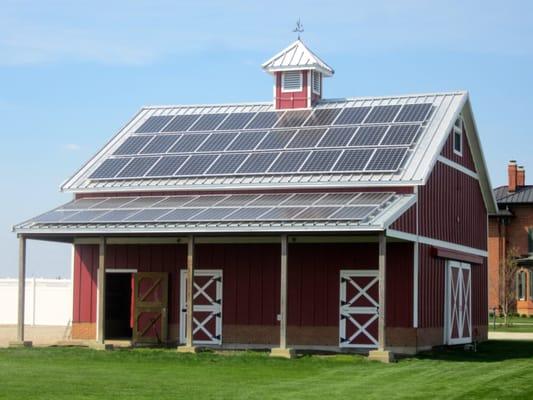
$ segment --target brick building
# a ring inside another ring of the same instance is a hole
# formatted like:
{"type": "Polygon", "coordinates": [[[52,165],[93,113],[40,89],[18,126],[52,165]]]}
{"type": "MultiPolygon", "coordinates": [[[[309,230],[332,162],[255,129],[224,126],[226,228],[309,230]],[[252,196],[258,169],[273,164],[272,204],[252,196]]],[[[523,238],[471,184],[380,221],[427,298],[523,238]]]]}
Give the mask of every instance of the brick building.
{"type": "Polygon", "coordinates": [[[498,204],[499,212],[495,215],[491,215],[489,221],[489,308],[499,307],[500,303],[499,293],[501,289],[500,268],[512,248],[516,251],[520,268],[516,278],[516,285],[517,313],[533,315],[533,255],[533,185],[525,185],[525,169],[521,166],[517,166],[516,161],[510,161],[508,168],[508,185],[495,188],[494,193],[498,204]]]}

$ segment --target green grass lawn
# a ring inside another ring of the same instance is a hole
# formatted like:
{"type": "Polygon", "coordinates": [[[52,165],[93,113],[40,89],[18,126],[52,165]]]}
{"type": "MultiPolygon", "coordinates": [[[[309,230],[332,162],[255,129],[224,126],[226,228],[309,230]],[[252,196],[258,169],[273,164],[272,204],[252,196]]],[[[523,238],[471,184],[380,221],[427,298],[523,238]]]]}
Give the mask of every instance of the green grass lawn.
{"type": "Polygon", "coordinates": [[[533,318],[513,317],[509,319],[509,326],[504,326],[504,319],[499,317],[496,320],[496,329],[494,329],[494,321],[493,317],[489,317],[489,330],[499,332],[533,332],[533,318]]]}
{"type": "Polygon", "coordinates": [[[248,352],[215,354],[208,351],[197,355],[179,354],[172,350],[149,349],[119,350],[105,352],[76,348],[0,349],[0,398],[25,399],[228,399],[367,399],[401,398],[462,399],[482,398],[501,399],[533,399],[533,342],[492,341],[480,345],[477,354],[457,349],[428,353],[387,365],[368,361],[364,357],[355,355],[303,356],[295,360],[271,359],[266,353],[248,352]]]}

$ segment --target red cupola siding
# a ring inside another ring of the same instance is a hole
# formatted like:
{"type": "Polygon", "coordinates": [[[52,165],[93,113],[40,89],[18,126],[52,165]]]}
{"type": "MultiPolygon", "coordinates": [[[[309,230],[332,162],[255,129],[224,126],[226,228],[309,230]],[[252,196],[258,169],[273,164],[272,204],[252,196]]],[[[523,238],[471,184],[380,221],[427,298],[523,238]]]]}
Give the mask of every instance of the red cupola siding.
{"type": "Polygon", "coordinates": [[[306,46],[300,39],[296,41],[270,59],[262,65],[263,69],[274,76],[274,105],[276,109],[284,109],[307,108],[313,107],[322,97],[323,89],[323,78],[333,76],[334,70],[323,61],[310,50],[306,46]]]}
{"type": "MultiPolygon", "coordinates": [[[[72,242],[74,249],[73,338],[94,340],[103,347],[106,340],[126,338],[134,343],[174,343],[182,351],[194,351],[195,346],[231,348],[272,348],[272,355],[291,357],[295,349],[322,349],[334,351],[373,351],[372,357],[390,361],[392,352],[412,353],[435,346],[461,344],[487,339],[487,214],[496,210],[467,91],[396,96],[330,99],[323,98],[323,81],[335,71],[298,40],[261,65],[274,79],[274,101],[266,102],[143,107],[88,163],[63,184],[62,190],[73,194],[72,201],[14,227],[21,239],[21,283],[24,279],[25,239],[72,242]]],[[[19,324],[19,340],[23,340],[23,324],[19,324]]]]}

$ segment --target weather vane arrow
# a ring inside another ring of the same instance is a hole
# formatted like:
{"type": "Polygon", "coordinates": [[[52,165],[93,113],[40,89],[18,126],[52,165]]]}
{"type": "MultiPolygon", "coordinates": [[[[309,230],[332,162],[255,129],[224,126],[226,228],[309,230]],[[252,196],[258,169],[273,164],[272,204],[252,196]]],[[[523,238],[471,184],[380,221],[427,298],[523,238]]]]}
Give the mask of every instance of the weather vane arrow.
{"type": "Polygon", "coordinates": [[[304,28],[302,23],[301,22],[300,18],[299,18],[296,23],[296,26],[294,30],[293,28],[293,32],[298,33],[298,40],[300,40],[300,33],[304,32],[304,28]]]}

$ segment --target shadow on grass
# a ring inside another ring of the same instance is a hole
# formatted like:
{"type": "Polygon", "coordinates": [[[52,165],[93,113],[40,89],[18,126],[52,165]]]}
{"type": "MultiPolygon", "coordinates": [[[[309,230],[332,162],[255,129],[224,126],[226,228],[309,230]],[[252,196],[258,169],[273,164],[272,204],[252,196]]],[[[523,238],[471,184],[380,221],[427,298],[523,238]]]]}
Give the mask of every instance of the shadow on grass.
{"type": "Polygon", "coordinates": [[[533,341],[491,340],[478,345],[476,352],[464,349],[464,346],[448,347],[438,348],[431,351],[421,353],[413,357],[415,359],[427,359],[447,361],[480,362],[498,362],[515,359],[527,359],[533,358],[533,341]]]}

